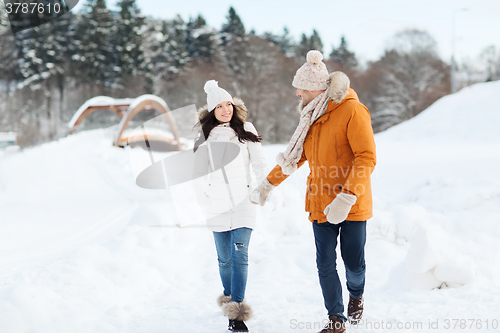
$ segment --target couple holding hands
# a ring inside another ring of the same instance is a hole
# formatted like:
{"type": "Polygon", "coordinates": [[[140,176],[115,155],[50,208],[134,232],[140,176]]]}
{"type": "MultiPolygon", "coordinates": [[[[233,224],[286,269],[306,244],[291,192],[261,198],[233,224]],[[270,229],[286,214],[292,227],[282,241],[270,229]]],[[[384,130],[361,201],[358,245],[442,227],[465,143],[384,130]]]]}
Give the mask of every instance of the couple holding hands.
{"type": "MultiPolygon", "coordinates": [[[[245,322],[252,317],[252,309],[244,299],[247,279],[249,241],[256,217],[256,204],[264,205],[271,191],[282,182],[307,160],[311,171],[308,177],[305,204],[314,233],[319,280],[329,321],[321,333],[344,333],[347,319],[354,324],[361,319],[363,311],[363,296],[365,281],[365,262],[366,220],[372,217],[372,199],[370,177],[376,163],[374,138],[369,111],[359,100],[346,75],[341,72],[328,73],[321,52],[313,50],[307,53],[307,62],[297,70],[292,84],[301,100],[299,107],[300,121],[285,151],[277,156],[277,164],[269,173],[260,142],[261,138],[252,123],[246,121],[247,109],[241,100],[233,97],[213,80],[206,82],[204,89],[207,94],[207,105],[198,111],[201,131],[195,142],[194,151],[205,142],[228,142],[240,146],[238,157],[222,168],[212,172],[198,184],[196,191],[199,203],[203,205],[207,216],[207,224],[213,232],[216,247],[223,293],[217,300],[223,312],[229,319],[229,330],[233,332],[249,332],[245,322]],[[349,301],[347,313],[345,317],[341,283],[336,268],[336,250],[338,239],[345,268],[349,301]],[[250,163],[260,185],[252,191],[251,183],[250,163]]],[[[207,162],[209,169],[211,161],[209,157],[207,162]]]]}

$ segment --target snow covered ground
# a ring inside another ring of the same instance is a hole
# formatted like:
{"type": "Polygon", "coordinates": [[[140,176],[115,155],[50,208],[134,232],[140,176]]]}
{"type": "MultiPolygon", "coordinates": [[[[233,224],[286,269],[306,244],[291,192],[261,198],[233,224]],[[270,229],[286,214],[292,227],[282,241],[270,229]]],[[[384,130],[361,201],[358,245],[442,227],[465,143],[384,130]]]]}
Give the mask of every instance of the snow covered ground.
{"type": "MultiPolygon", "coordinates": [[[[214,300],[222,292],[212,234],[205,228],[178,228],[173,226],[174,216],[167,203],[165,190],[147,190],[136,187],[129,152],[111,145],[112,130],[101,129],[82,133],[13,154],[0,156],[0,332],[180,332],[225,332],[227,322],[214,300]]],[[[439,332],[500,331],[500,246],[500,130],[500,81],[472,86],[438,101],[417,117],[376,135],[378,164],[372,177],[374,197],[374,217],[368,223],[365,323],[349,330],[368,332],[405,331],[439,332]]],[[[251,238],[249,277],[246,297],[255,314],[248,324],[252,332],[316,332],[326,317],[315,265],[315,251],[311,226],[304,211],[305,179],[308,173],[307,163],[280,186],[272,202],[260,210],[257,226],[251,238]]],[[[263,147],[271,168],[277,153],[284,150],[284,145],[263,147]]],[[[339,272],[343,277],[344,271],[339,257],[339,272]]]]}

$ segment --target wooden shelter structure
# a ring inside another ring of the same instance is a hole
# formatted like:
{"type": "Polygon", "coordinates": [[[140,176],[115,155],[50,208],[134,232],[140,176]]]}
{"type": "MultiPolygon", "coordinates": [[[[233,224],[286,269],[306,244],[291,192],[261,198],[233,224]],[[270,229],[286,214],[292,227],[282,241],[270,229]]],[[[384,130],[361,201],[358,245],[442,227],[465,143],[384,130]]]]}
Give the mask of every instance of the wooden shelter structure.
{"type": "Polygon", "coordinates": [[[181,145],[179,140],[179,136],[176,124],[165,101],[159,97],[154,95],[147,94],[134,98],[115,99],[107,96],[98,96],[88,100],[78,109],[68,124],[69,134],[74,133],[83,120],[95,111],[109,110],[120,116],[121,120],[113,140],[113,145],[121,147],[131,143],[143,143],[149,140],[166,142],[168,145],[176,150],[181,150],[181,145]],[[148,110],[156,110],[163,113],[171,128],[173,136],[164,134],[158,132],[150,133],[143,131],[138,135],[137,131],[131,136],[123,135],[131,120],[139,113],[148,110]]]}

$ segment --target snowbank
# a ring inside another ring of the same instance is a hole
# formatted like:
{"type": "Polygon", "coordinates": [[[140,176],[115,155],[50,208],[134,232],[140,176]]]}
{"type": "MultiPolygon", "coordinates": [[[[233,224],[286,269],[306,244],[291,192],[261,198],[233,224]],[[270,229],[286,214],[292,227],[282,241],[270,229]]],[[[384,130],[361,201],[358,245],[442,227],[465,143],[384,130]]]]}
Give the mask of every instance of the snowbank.
{"type": "Polygon", "coordinates": [[[369,225],[374,233],[407,248],[407,254],[400,265],[395,266],[388,279],[393,288],[405,290],[429,290],[436,288],[458,287],[475,283],[477,277],[493,279],[495,268],[491,267],[491,263],[497,264],[499,251],[492,236],[500,233],[499,223],[495,222],[500,220],[500,133],[496,127],[500,120],[500,82],[492,82],[473,86],[439,100],[419,115],[376,136],[378,163],[374,176],[375,216],[369,225]]]}

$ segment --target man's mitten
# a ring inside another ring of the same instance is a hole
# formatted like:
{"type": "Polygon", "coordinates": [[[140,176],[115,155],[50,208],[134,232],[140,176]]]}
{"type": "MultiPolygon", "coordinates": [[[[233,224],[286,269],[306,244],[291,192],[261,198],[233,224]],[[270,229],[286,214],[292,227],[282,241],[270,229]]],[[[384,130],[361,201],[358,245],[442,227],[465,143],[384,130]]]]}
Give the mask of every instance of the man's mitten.
{"type": "Polygon", "coordinates": [[[334,224],[338,224],[344,221],[347,217],[352,207],[355,203],[358,198],[354,195],[348,194],[343,192],[338,194],[334,200],[324,209],[324,214],[326,215],[328,222],[334,224]]]}

